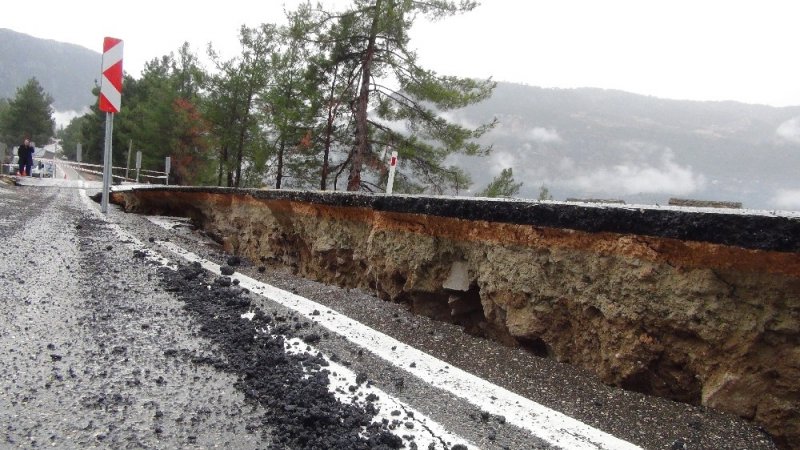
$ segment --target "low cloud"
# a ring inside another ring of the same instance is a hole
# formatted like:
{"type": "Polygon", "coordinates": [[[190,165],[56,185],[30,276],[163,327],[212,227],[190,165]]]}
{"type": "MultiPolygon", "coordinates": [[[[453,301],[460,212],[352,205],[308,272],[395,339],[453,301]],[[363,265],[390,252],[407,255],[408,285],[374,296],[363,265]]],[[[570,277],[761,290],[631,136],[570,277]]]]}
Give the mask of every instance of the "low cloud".
{"type": "Polygon", "coordinates": [[[796,143],[800,143],[800,116],[795,118],[791,119],[784,122],[777,128],[776,133],[779,137],[787,141],[796,143]]]}
{"type": "MultiPolygon", "coordinates": [[[[485,124],[483,123],[476,123],[468,119],[465,114],[460,112],[446,111],[439,111],[438,115],[449,122],[450,122],[469,129],[475,129],[485,124]]],[[[492,120],[487,120],[487,123],[491,121],[492,120]]]]}
{"type": "Polygon", "coordinates": [[[527,133],[528,139],[539,142],[544,143],[550,143],[561,142],[562,140],[557,131],[545,128],[539,127],[535,127],[527,133]]]}
{"type": "Polygon", "coordinates": [[[667,149],[661,158],[655,164],[646,162],[627,162],[608,167],[601,167],[594,171],[580,175],[572,180],[575,187],[590,193],[604,193],[614,195],[653,194],[660,193],[678,195],[687,195],[703,188],[707,182],[703,174],[695,174],[690,166],[681,166],[675,162],[673,153],[667,149]]]}
{"type": "Polygon", "coordinates": [[[772,199],[771,202],[776,208],[780,209],[800,211],[800,189],[780,189],[772,199]]]}
{"type": "Polygon", "coordinates": [[[517,161],[515,155],[509,152],[503,151],[496,151],[491,154],[490,161],[491,161],[489,171],[492,177],[499,175],[502,170],[509,168],[513,168],[517,167],[517,161]]]}
{"type": "Polygon", "coordinates": [[[65,128],[68,126],[72,119],[82,116],[91,111],[89,108],[86,108],[82,111],[76,111],[72,110],[68,111],[55,111],[53,115],[57,129],[61,128],[65,128]]]}
{"type": "Polygon", "coordinates": [[[499,122],[497,126],[492,130],[492,134],[497,137],[512,137],[517,141],[541,143],[560,143],[564,141],[556,129],[539,126],[533,126],[521,117],[512,115],[498,117],[499,122]]]}
{"type": "Polygon", "coordinates": [[[574,173],[576,169],[576,163],[573,158],[565,157],[559,160],[557,165],[559,172],[564,173],[574,173]]]}

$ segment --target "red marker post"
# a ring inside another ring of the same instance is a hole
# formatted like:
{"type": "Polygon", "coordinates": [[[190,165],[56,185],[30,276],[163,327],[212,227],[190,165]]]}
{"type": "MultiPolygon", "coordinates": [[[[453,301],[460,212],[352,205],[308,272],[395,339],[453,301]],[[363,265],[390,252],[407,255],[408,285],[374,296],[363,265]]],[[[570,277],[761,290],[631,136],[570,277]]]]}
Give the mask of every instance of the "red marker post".
{"type": "Polygon", "coordinates": [[[113,115],[121,110],[121,96],[123,71],[122,67],[123,41],[117,38],[105,37],[103,46],[102,71],[99,101],[99,110],[106,112],[106,119],[102,199],[101,204],[101,213],[107,213],[108,205],[109,189],[111,181],[112,151],[113,115]]]}

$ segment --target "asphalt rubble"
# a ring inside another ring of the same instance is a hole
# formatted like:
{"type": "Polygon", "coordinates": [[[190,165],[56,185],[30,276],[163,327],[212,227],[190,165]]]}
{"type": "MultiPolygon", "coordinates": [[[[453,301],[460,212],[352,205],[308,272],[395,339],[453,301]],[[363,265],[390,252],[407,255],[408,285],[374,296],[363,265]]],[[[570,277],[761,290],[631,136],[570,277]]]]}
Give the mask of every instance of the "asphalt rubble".
{"type": "MultiPolygon", "coordinates": [[[[177,270],[159,268],[160,282],[164,288],[185,302],[184,308],[197,320],[201,336],[216,344],[221,354],[220,358],[195,358],[194,363],[211,365],[215,368],[239,375],[236,387],[251,401],[258,402],[266,412],[263,417],[264,428],[271,430],[272,449],[390,449],[406,448],[403,440],[393,430],[402,424],[386,420],[376,423],[371,422],[377,411],[368,402],[366,408],[338,401],[329,389],[327,362],[321,353],[304,352],[293,354],[285,352],[286,340],[296,337],[311,345],[322,339],[319,332],[313,330],[310,322],[299,315],[266,312],[254,307],[249,291],[238,286],[238,280],[229,277],[241,260],[231,256],[222,270],[223,275],[208,281],[209,274],[197,263],[180,265],[177,270]],[[249,312],[253,314],[249,321],[242,320],[242,316],[249,312]]],[[[358,381],[362,384],[369,383],[366,374],[359,374],[358,381]]],[[[453,445],[452,450],[467,449],[460,445],[453,445]]],[[[350,386],[350,392],[355,393],[360,386],[350,386]]],[[[180,349],[170,349],[166,352],[178,354],[180,349]]],[[[408,448],[418,448],[412,441],[408,448]]]]}

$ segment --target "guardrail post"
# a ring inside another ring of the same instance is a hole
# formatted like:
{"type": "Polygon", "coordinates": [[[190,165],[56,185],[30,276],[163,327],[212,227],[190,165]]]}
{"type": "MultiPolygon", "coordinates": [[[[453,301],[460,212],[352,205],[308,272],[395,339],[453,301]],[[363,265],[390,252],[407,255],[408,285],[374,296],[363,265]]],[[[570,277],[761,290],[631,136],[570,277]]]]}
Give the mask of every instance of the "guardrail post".
{"type": "Polygon", "coordinates": [[[136,183],[139,183],[139,178],[141,166],[142,155],[141,151],[137,151],[136,154],[136,183]]]}
{"type": "Polygon", "coordinates": [[[131,153],[132,143],[132,139],[129,139],[129,144],[127,156],[127,161],[125,173],[125,181],[128,181],[129,175],[129,170],[131,153]]]}

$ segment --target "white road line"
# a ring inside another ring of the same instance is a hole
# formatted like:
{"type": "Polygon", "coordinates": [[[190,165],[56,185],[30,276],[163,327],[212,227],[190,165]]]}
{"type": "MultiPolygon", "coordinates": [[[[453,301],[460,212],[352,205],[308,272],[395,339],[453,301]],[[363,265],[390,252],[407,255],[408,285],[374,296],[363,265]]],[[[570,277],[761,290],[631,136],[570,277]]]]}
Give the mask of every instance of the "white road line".
{"type": "MultiPolygon", "coordinates": [[[[372,422],[380,422],[385,419],[390,422],[402,418],[404,422],[414,422],[414,427],[410,429],[404,426],[396,433],[407,443],[414,442],[421,448],[428,448],[430,443],[435,448],[446,443],[446,448],[461,444],[469,450],[478,449],[475,445],[462,437],[448,431],[440,424],[421,412],[391,395],[373,386],[360,386],[358,395],[348,392],[347,387],[357,384],[357,375],[349,369],[325,357],[329,365],[329,388],[340,402],[358,403],[362,407],[367,403],[366,396],[373,393],[376,398],[370,403],[379,410],[372,422]],[[393,416],[392,411],[402,411],[402,416],[393,416]]],[[[85,191],[81,190],[80,195],[85,205],[107,224],[120,240],[126,243],[135,250],[141,251],[146,255],[146,259],[162,266],[177,270],[176,266],[170,264],[170,260],[148,248],[137,238],[124,230],[117,224],[109,221],[107,216],[101,213],[89,199],[85,191]]],[[[307,347],[305,343],[296,339],[287,339],[287,352],[291,353],[299,351],[295,346],[307,347]]],[[[158,241],[173,253],[186,259],[185,255],[192,254],[173,244],[166,246],[166,242],[158,241]]],[[[169,230],[172,223],[168,221],[150,220],[169,230]]],[[[241,318],[249,320],[253,317],[250,313],[246,313],[241,318]]],[[[215,274],[222,274],[216,264],[215,274]]]]}
{"type": "MultiPolygon", "coordinates": [[[[491,414],[505,417],[506,421],[528,431],[551,444],[566,449],[639,449],[640,447],[604,432],[457,368],[347,317],[331,309],[303,297],[256,280],[237,272],[235,276],[243,287],[294,310],[405,371],[434,386],[465,400],[491,414]]],[[[220,265],[204,259],[170,242],[159,241],[158,244],[190,262],[199,262],[205,269],[220,275],[220,265]]]]}
{"type": "MultiPolygon", "coordinates": [[[[349,391],[350,386],[358,385],[357,374],[345,366],[337,363],[323,355],[328,365],[329,390],[339,402],[367,407],[367,402],[378,410],[372,420],[373,424],[384,422],[391,424],[399,419],[400,423],[396,428],[395,434],[401,437],[407,446],[410,442],[416,443],[419,448],[429,448],[430,444],[435,448],[450,448],[460,443],[468,449],[478,449],[475,445],[459,436],[449,432],[440,424],[421,412],[382,390],[367,383],[362,384],[355,393],[349,391]],[[411,428],[405,426],[407,422],[413,424],[411,428]],[[366,400],[369,395],[373,395],[373,400],[366,400]]],[[[298,338],[286,339],[285,345],[287,353],[296,353],[306,352],[313,355],[318,352],[316,348],[305,343],[298,338]]]]}

